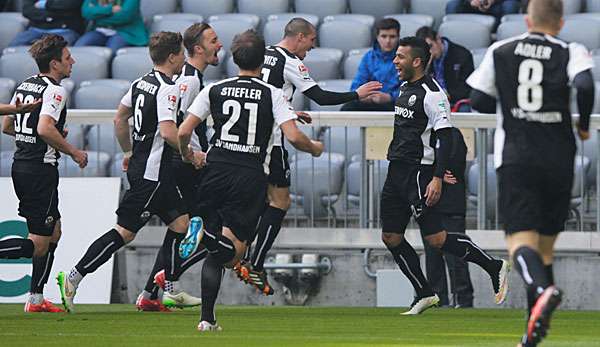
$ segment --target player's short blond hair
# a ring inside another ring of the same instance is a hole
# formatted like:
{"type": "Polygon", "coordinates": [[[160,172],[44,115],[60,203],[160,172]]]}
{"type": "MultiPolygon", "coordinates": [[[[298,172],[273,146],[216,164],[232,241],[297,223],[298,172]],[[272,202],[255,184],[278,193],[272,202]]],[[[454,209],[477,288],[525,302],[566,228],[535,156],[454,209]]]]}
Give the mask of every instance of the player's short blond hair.
{"type": "Polygon", "coordinates": [[[528,6],[527,12],[531,22],[535,26],[546,27],[560,29],[561,21],[563,17],[563,0],[530,0],[528,6]]]}

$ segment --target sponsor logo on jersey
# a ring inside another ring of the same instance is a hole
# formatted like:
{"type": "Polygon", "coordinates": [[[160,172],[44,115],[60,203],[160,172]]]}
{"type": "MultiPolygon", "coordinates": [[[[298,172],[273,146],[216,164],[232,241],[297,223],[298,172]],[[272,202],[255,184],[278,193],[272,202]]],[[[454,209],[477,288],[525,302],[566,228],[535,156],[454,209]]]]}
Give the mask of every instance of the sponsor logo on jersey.
{"type": "Polygon", "coordinates": [[[186,91],[187,89],[187,84],[182,84],[184,83],[180,84],[179,88],[182,93],[186,91]]]}
{"type": "Polygon", "coordinates": [[[404,118],[410,119],[414,119],[414,111],[403,107],[395,106],[395,114],[404,118]]]}
{"type": "Polygon", "coordinates": [[[440,116],[443,118],[447,118],[448,116],[448,112],[446,104],[444,101],[440,101],[438,104],[438,108],[440,113],[440,116]]]}
{"type": "Polygon", "coordinates": [[[56,110],[60,105],[63,99],[62,95],[58,94],[54,94],[53,97],[52,103],[50,105],[52,108],[56,110]]]}
{"type": "Polygon", "coordinates": [[[177,96],[175,95],[168,95],[169,109],[170,111],[174,111],[176,108],[177,100],[177,96]]]}
{"type": "Polygon", "coordinates": [[[304,64],[300,64],[298,67],[300,75],[305,79],[310,79],[309,71],[307,67],[304,64]]]}
{"type": "Polygon", "coordinates": [[[412,95],[409,97],[408,104],[409,106],[413,106],[416,102],[417,98],[416,95],[412,95]]]}

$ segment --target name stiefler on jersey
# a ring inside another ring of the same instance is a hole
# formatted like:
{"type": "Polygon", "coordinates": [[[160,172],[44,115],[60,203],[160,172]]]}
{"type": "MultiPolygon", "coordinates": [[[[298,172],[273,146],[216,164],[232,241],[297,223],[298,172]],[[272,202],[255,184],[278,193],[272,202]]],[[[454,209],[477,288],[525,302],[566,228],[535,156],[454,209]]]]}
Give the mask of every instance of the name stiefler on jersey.
{"type": "Polygon", "coordinates": [[[403,107],[395,106],[395,114],[403,117],[404,118],[413,119],[414,117],[414,111],[403,107]]]}

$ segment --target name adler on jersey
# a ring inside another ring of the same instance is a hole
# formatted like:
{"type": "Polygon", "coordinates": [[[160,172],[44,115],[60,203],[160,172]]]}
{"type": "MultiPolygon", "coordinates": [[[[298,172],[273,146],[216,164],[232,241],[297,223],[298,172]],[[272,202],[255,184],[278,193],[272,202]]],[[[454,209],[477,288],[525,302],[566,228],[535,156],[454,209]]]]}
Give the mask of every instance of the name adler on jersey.
{"type": "Polygon", "coordinates": [[[514,54],[525,57],[546,60],[550,60],[552,52],[552,48],[548,46],[531,44],[532,43],[527,43],[519,42],[515,48],[514,54]]]}
{"type": "Polygon", "coordinates": [[[416,111],[410,110],[408,109],[403,107],[395,106],[395,114],[404,118],[413,119],[414,117],[414,112],[416,111]]]}
{"type": "Polygon", "coordinates": [[[240,87],[224,87],[221,91],[221,96],[250,99],[255,100],[261,100],[262,91],[258,89],[251,89],[240,87]]]}
{"type": "Polygon", "coordinates": [[[260,152],[260,147],[258,146],[252,145],[248,145],[235,143],[224,141],[220,139],[216,139],[214,146],[218,148],[221,148],[232,151],[237,152],[253,154],[259,154],[260,152]]]}

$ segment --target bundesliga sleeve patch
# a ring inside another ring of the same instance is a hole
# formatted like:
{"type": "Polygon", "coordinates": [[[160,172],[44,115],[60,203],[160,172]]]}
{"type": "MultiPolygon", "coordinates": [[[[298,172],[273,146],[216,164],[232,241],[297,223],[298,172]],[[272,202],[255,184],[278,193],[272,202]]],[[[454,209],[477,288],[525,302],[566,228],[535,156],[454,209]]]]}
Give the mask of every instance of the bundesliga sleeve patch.
{"type": "Polygon", "coordinates": [[[63,99],[62,95],[58,94],[54,94],[53,97],[51,107],[56,110],[60,105],[63,99]]]}
{"type": "Polygon", "coordinates": [[[168,101],[170,108],[171,108],[175,109],[177,101],[177,96],[175,95],[168,95],[168,101]]]}
{"type": "Polygon", "coordinates": [[[309,71],[307,67],[304,64],[300,64],[298,67],[300,75],[305,79],[310,79],[309,71]]]}
{"type": "Polygon", "coordinates": [[[438,104],[439,114],[442,118],[447,118],[448,113],[447,111],[446,104],[442,101],[441,100],[438,104]]]}

